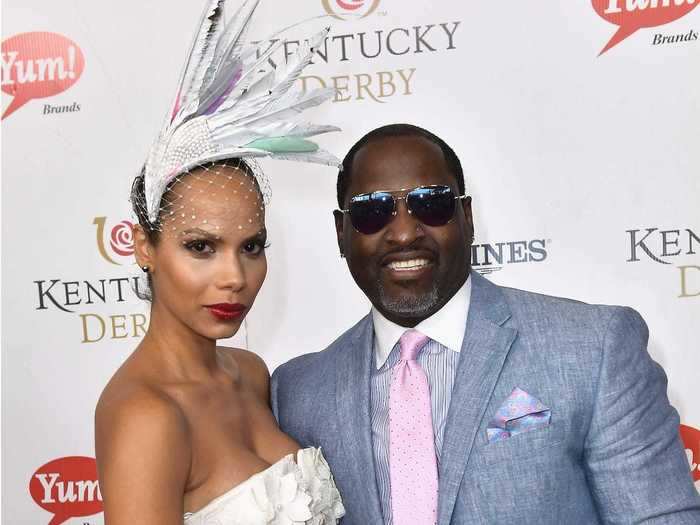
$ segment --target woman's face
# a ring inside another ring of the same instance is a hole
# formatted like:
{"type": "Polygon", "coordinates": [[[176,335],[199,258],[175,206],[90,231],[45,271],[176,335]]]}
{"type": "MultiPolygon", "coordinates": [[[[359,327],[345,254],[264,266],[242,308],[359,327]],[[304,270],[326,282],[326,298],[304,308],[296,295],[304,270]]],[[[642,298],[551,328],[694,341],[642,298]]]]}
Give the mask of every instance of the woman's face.
{"type": "Polygon", "coordinates": [[[262,285],[267,271],[267,263],[265,253],[266,233],[262,198],[252,178],[235,168],[217,166],[207,169],[200,168],[186,175],[174,185],[165,197],[172,203],[161,212],[162,231],[157,244],[150,247],[152,280],[154,291],[153,308],[190,328],[194,332],[209,339],[227,338],[236,333],[262,285]]]}

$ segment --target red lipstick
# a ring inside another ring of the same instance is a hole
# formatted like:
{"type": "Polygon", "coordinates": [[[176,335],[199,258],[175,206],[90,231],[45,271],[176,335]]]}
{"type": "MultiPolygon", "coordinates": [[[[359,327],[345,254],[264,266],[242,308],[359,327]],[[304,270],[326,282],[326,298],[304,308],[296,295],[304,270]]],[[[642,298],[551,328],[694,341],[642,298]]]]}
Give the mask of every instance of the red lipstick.
{"type": "Polygon", "coordinates": [[[214,316],[220,320],[228,321],[238,319],[242,316],[246,309],[246,306],[238,303],[217,303],[219,304],[206,305],[206,306],[214,316]]]}

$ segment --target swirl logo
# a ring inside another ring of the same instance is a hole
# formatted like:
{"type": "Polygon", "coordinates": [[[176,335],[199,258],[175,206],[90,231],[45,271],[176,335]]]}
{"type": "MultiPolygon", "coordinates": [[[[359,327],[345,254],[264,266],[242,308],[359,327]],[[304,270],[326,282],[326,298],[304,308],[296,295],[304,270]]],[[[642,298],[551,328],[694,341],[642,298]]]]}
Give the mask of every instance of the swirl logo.
{"type": "Polygon", "coordinates": [[[134,252],[133,223],[127,220],[123,220],[112,227],[109,237],[108,243],[106,242],[105,227],[107,221],[107,217],[95,217],[93,223],[96,227],[96,239],[98,251],[103,258],[112,264],[119,265],[124,263],[118,262],[118,258],[131,256],[134,252]]]}
{"type": "Polygon", "coordinates": [[[112,227],[110,244],[113,251],[121,256],[128,256],[133,255],[134,251],[133,226],[135,225],[129,221],[125,220],[112,227]]]}
{"type": "Polygon", "coordinates": [[[380,0],[322,0],[322,4],[327,14],[336,18],[345,20],[353,18],[364,18],[374,13],[379,5],[380,0]]]}

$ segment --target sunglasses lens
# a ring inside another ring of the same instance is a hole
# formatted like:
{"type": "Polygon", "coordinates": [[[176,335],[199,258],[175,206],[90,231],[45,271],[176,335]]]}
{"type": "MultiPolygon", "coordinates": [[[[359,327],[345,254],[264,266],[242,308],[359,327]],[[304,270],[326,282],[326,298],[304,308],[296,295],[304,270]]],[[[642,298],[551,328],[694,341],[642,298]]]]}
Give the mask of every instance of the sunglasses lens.
{"type": "Polygon", "coordinates": [[[374,193],[358,195],[352,198],[349,207],[350,218],[353,226],[356,230],[364,234],[372,234],[381,230],[391,219],[394,209],[394,199],[390,193],[380,192],[374,192],[374,193]]]}
{"type": "Polygon", "coordinates": [[[444,225],[452,219],[455,209],[455,199],[454,194],[450,187],[446,186],[437,186],[433,187],[417,188],[408,193],[407,198],[407,205],[412,212],[420,221],[429,226],[440,226],[444,225]]]}

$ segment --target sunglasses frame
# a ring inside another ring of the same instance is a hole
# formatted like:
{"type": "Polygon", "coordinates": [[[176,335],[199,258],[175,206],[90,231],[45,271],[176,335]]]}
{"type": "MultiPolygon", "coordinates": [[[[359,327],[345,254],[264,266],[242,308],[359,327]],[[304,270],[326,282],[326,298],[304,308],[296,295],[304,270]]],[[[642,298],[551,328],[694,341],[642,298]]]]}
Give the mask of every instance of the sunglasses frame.
{"type": "MultiPolygon", "coordinates": [[[[453,191],[448,185],[440,184],[435,184],[433,185],[424,185],[409,189],[410,188],[404,188],[396,190],[375,190],[371,192],[367,192],[354,195],[350,198],[350,202],[355,198],[360,196],[371,195],[377,193],[386,193],[392,196],[394,206],[391,216],[393,218],[398,214],[397,207],[398,201],[402,200],[406,201],[409,193],[416,190],[422,189],[447,188],[453,191]],[[398,197],[393,194],[404,194],[398,197]]],[[[454,196],[454,200],[464,200],[470,196],[463,194],[454,196]]],[[[346,209],[339,209],[338,211],[345,215],[350,213],[350,208],[346,209]]],[[[358,230],[353,224],[353,229],[359,233],[366,235],[371,235],[358,230]]],[[[454,212],[453,215],[443,226],[448,224],[454,220],[454,212]]],[[[407,204],[407,210],[410,216],[414,213],[407,204]]],[[[393,219],[391,219],[386,223],[388,225],[393,219]]],[[[386,226],[386,225],[376,232],[377,233],[386,226]]]]}

